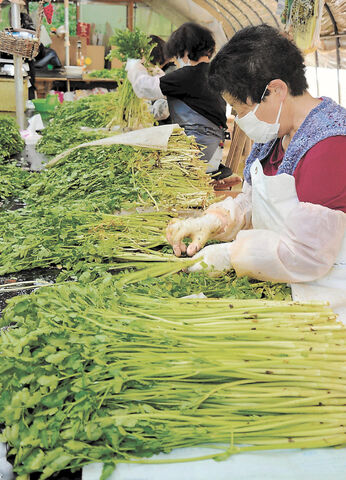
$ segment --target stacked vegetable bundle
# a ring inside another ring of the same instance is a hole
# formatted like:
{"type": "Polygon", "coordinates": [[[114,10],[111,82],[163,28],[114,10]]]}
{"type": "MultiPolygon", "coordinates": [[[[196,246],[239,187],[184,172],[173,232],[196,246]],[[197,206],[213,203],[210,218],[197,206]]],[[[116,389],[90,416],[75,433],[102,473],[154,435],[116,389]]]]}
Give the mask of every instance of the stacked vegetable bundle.
{"type": "MultiPolygon", "coordinates": [[[[107,70],[118,83],[117,91],[103,95],[92,95],[74,102],[66,102],[57,108],[50,123],[43,132],[43,137],[38,146],[38,151],[47,155],[55,155],[66,149],[84,142],[105,137],[109,129],[116,126],[124,130],[151,127],[154,123],[154,118],[149,112],[147,102],[137,97],[134,93],[125,71],[125,67],[118,69],[107,70]],[[95,131],[85,131],[80,127],[87,127],[95,131]]],[[[111,51],[109,58],[117,58],[124,62],[129,58],[143,58],[148,66],[153,45],[149,45],[149,38],[137,28],[134,32],[118,30],[110,40],[117,48],[111,51]]],[[[96,72],[94,76],[98,76],[96,72]]]]}
{"type": "Polygon", "coordinates": [[[27,188],[30,184],[30,174],[26,171],[17,166],[12,163],[8,162],[1,163],[2,161],[0,158],[0,201],[6,199],[13,197],[20,198],[23,194],[23,190],[27,188]]]}
{"type": "Polygon", "coordinates": [[[15,469],[21,475],[40,470],[42,480],[67,467],[73,469],[94,461],[105,461],[104,480],[119,461],[147,461],[143,457],[180,447],[214,443],[224,443],[224,450],[209,457],[223,459],[236,452],[275,448],[306,448],[342,445],[346,442],[345,369],[345,330],[327,307],[318,304],[300,305],[288,302],[265,302],[256,300],[158,299],[126,293],[126,278],[115,290],[113,281],[90,285],[75,284],[46,287],[30,297],[15,299],[7,309],[3,324],[16,321],[16,326],[2,332],[0,348],[2,381],[6,386],[0,396],[0,421],[6,425],[1,439],[9,442],[15,457],[15,469]]]}
{"type": "Polygon", "coordinates": [[[73,146],[78,145],[84,142],[98,139],[107,136],[107,127],[116,114],[118,106],[117,92],[98,95],[92,95],[73,102],[65,102],[56,109],[53,118],[47,127],[42,132],[42,138],[38,145],[38,151],[47,155],[55,155],[73,146]]]}
{"type": "Polygon", "coordinates": [[[173,264],[170,272],[168,266],[166,271],[160,271],[156,275],[156,270],[152,267],[143,270],[138,273],[138,276],[133,283],[135,274],[125,275],[122,280],[122,283],[126,282],[125,288],[127,293],[145,295],[154,298],[165,298],[169,297],[180,298],[186,296],[203,294],[209,298],[221,298],[254,299],[285,300],[291,300],[291,290],[288,285],[280,283],[274,283],[256,280],[245,277],[237,277],[234,270],[229,271],[220,277],[210,277],[208,273],[203,271],[189,274],[173,273],[173,264]]]}
{"type": "Polygon", "coordinates": [[[18,126],[14,118],[6,115],[0,117],[0,158],[7,159],[13,155],[20,152],[24,147],[24,143],[20,135],[18,126]]]}
{"type": "Polygon", "coordinates": [[[80,275],[91,268],[106,270],[112,267],[109,263],[129,261],[129,252],[131,252],[131,266],[138,264],[144,260],[132,255],[134,251],[147,254],[146,260],[156,261],[160,249],[167,244],[162,234],[171,216],[164,208],[197,206],[209,203],[213,195],[208,176],[204,172],[204,166],[196,157],[196,145],[178,129],[170,138],[167,152],[162,152],[130,147],[121,145],[77,150],[73,152],[60,164],[37,175],[25,195],[28,206],[23,210],[4,213],[0,219],[0,250],[1,258],[0,275],[32,268],[59,265],[71,273],[80,275]],[[109,216],[104,214],[125,208],[133,210],[137,206],[153,206],[162,213],[109,216]]]}
{"type": "Polygon", "coordinates": [[[205,164],[198,159],[198,149],[193,139],[185,135],[182,129],[176,129],[169,139],[167,152],[123,145],[92,147],[84,147],[73,151],[52,169],[44,170],[31,187],[25,199],[37,204],[67,204],[82,199],[89,210],[100,210],[104,212],[113,212],[122,208],[128,208],[136,206],[157,206],[159,203],[161,208],[185,208],[208,205],[214,196],[209,177],[205,172],[205,164]]]}
{"type": "Polygon", "coordinates": [[[40,267],[57,266],[66,270],[69,274],[80,275],[92,270],[95,277],[96,273],[122,268],[133,267],[142,268],[146,262],[154,262],[159,260],[174,261],[172,255],[160,253],[159,249],[166,245],[166,241],[163,235],[164,228],[170,218],[169,213],[148,213],[128,215],[109,215],[78,211],[70,211],[63,207],[59,207],[48,209],[35,207],[32,211],[28,208],[20,211],[4,213],[0,218],[0,250],[1,258],[0,275],[40,267]]]}
{"type": "Polygon", "coordinates": [[[24,147],[24,143],[19,133],[19,129],[14,118],[7,116],[0,116],[0,176],[1,180],[0,185],[0,201],[7,198],[18,195],[27,185],[29,173],[17,167],[9,158],[22,151],[24,147]]]}

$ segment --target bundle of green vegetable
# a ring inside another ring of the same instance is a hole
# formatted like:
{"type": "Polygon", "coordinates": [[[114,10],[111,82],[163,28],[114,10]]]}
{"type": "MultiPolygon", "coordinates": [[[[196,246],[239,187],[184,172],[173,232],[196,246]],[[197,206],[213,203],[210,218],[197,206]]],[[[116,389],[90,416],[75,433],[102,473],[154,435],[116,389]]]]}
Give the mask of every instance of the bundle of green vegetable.
{"type": "Polygon", "coordinates": [[[180,263],[170,254],[161,253],[160,249],[167,244],[163,234],[166,225],[170,218],[169,214],[160,212],[126,215],[108,215],[72,210],[62,207],[57,207],[48,209],[36,207],[32,210],[28,207],[20,211],[4,212],[0,217],[0,252],[1,258],[0,275],[40,267],[57,266],[64,269],[70,274],[80,275],[84,273],[83,279],[90,278],[90,270],[94,276],[105,271],[121,269],[132,267],[143,268],[147,262],[170,261],[180,263]]]}
{"type": "Polygon", "coordinates": [[[84,207],[92,211],[112,212],[121,208],[133,208],[137,206],[153,206],[163,208],[185,208],[208,205],[213,199],[214,195],[209,176],[205,172],[205,164],[198,159],[199,151],[193,139],[186,136],[181,129],[176,129],[169,139],[167,151],[160,151],[122,145],[78,148],[72,152],[53,168],[43,171],[33,183],[25,198],[36,204],[47,205],[59,203],[65,206],[82,198],[84,207]]]}
{"type": "Polygon", "coordinates": [[[21,152],[24,147],[24,142],[21,137],[19,132],[19,128],[14,118],[7,115],[1,116],[0,117],[0,164],[2,157],[6,159],[17,153],[21,152]]]}
{"type": "Polygon", "coordinates": [[[127,169],[129,160],[135,152],[138,158],[141,152],[136,152],[130,147],[119,146],[115,147],[104,147],[76,150],[71,153],[64,164],[52,169],[42,171],[40,175],[32,184],[26,195],[26,200],[35,205],[50,205],[59,204],[71,208],[71,203],[82,203],[81,208],[91,211],[112,212],[119,210],[123,204],[131,204],[138,200],[138,192],[132,182],[131,175],[127,169]]]}
{"type": "MultiPolygon", "coordinates": [[[[147,271],[143,270],[139,273],[140,280],[130,285],[124,284],[125,293],[146,295],[155,298],[173,297],[178,298],[189,295],[203,294],[208,297],[213,298],[233,297],[239,299],[250,299],[291,300],[291,290],[289,286],[285,284],[260,281],[251,279],[247,277],[237,277],[234,270],[226,273],[220,277],[212,277],[206,272],[190,273],[188,274],[167,272],[164,276],[153,278],[154,272],[151,266],[147,271]],[[146,274],[147,278],[143,278],[146,274]]],[[[131,278],[127,274],[122,281],[127,284],[131,278]]],[[[114,282],[119,281],[114,278],[114,282]]]]}
{"type": "MultiPolygon", "coordinates": [[[[65,102],[57,107],[54,113],[54,117],[50,124],[53,127],[57,129],[60,128],[80,126],[96,128],[106,127],[116,113],[117,107],[117,95],[115,91],[110,93],[95,95],[91,95],[72,102],[65,102]]],[[[45,132],[44,130],[43,135],[44,137],[45,132]]]]}
{"type": "Polygon", "coordinates": [[[117,110],[117,93],[109,93],[107,94],[93,95],[71,102],[65,102],[56,109],[54,113],[54,117],[46,128],[42,131],[42,137],[37,146],[38,151],[47,155],[56,155],[69,148],[82,143],[106,137],[109,133],[107,132],[106,128],[113,118],[117,110]]]}
{"type": "Polygon", "coordinates": [[[99,140],[115,133],[104,129],[97,129],[93,130],[79,126],[59,126],[53,122],[47,126],[43,132],[43,135],[36,150],[48,156],[56,155],[74,146],[76,146],[86,142],[90,142],[94,140],[99,140]]]}
{"type": "Polygon", "coordinates": [[[9,198],[14,197],[20,198],[23,194],[23,189],[28,187],[29,183],[30,173],[12,164],[5,162],[7,163],[2,164],[0,159],[0,200],[9,198]]]}
{"type": "Polygon", "coordinates": [[[118,29],[115,31],[114,35],[110,37],[109,44],[116,47],[109,52],[108,59],[110,60],[115,58],[125,63],[129,59],[143,59],[148,64],[150,61],[151,53],[153,49],[153,45],[147,35],[136,27],[133,31],[118,29]]]}
{"type": "MultiPolygon", "coordinates": [[[[125,71],[125,67],[122,67],[117,78],[118,84],[117,95],[118,93],[118,110],[116,115],[112,121],[112,125],[118,125],[124,128],[133,129],[137,129],[152,126],[154,123],[154,117],[149,113],[148,105],[146,101],[137,97],[133,90],[132,86],[128,79],[125,71]]],[[[149,65],[151,52],[153,48],[147,35],[136,28],[134,31],[126,30],[116,30],[115,34],[110,38],[110,45],[117,47],[111,50],[108,59],[116,58],[125,63],[129,59],[142,59],[145,65],[149,65]]]]}
{"type": "Polygon", "coordinates": [[[217,454],[200,457],[222,460],[235,453],[260,449],[311,448],[344,445],[346,440],[345,328],[336,322],[333,313],[321,304],[300,305],[292,302],[265,302],[256,300],[212,299],[155,299],[145,296],[123,293],[123,284],[116,290],[106,282],[98,286],[74,284],[46,287],[29,297],[16,297],[7,308],[2,325],[13,324],[12,328],[1,332],[0,357],[2,388],[0,399],[0,422],[5,425],[1,439],[11,445],[19,480],[24,480],[26,474],[39,471],[42,480],[65,468],[75,469],[91,462],[104,462],[103,480],[107,478],[118,462],[151,462],[146,457],[175,448],[216,443],[226,445],[217,454]]]}
{"type": "Polygon", "coordinates": [[[28,186],[29,173],[18,167],[11,163],[10,157],[22,151],[24,147],[24,142],[21,137],[19,132],[19,128],[14,118],[6,115],[0,117],[0,201],[11,197],[21,196],[22,190],[28,186]]]}

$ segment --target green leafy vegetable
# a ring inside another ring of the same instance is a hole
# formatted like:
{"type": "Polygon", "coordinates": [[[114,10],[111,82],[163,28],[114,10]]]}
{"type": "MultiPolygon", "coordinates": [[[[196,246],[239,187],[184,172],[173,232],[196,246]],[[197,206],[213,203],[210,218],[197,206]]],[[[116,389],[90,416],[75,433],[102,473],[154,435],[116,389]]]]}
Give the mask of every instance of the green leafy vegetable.
{"type": "Polygon", "coordinates": [[[109,44],[117,48],[111,50],[108,56],[109,59],[116,58],[122,62],[126,62],[129,59],[143,59],[147,62],[150,62],[151,53],[154,46],[150,41],[150,38],[143,32],[136,28],[132,31],[119,29],[115,31],[114,35],[110,37],[109,44]]]}
{"type": "Polygon", "coordinates": [[[1,258],[0,275],[39,267],[56,266],[66,269],[69,274],[79,275],[83,274],[85,279],[111,269],[115,270],[133,267],[143,268],[145,262],[166,261],[179,261],[170,254],[164,254],[159,251],[162,245],[166,245],[166,241],[163,235],[164,229],[171,216],[166,213],[154,213],[123,215],[106,215],[77,210],[69,210],[64,207],[58,207],[47,209],[38,207],[31,211],[28,207],[20,211],[7,212],[0,216],[0,252],[1,258]]]}
{"type": "Polygon", "coordinates": [[[54,156],[74,146],[80,145],[80,144],[107,137],[109,135],[114,135],[114,132],[110,132],[107,130],[88,130],[78,126],[59,126],[53,122],[43,131],[43,135],[36,150],[49,156],[54,155],[54,156]]]}
{"type": "Polygon", "coordinates": [[[6,159],[17,153],[21,152],[24,147],[24,142],[21,137],[19,132],[19,128],[14,118],[7,115],[0,115],[0,163],[2,162],[2,158],[6,159]]]}
{"type": "Polygon", "coordinates": [[[30,173],[12,164],[8,163],[1,164],[0,160],[0,200],[9,198],[14,197],[20,198],[23,194],[23,190],[29,186],[30,182],[30,173]]]}
{"type": "Polygon", "coordinates": [[[336,321],[330,309],[322,304],[254,300],[157,298],[132,292],[128,284],[108,276],[94,284],[69,284],[45,287],[30,296],[13,299],[5,311],[2,324],[17,323],[9,329],[0,332],[0,365],[2,388],[0,395],[0,422],[4,424],[1,440],[8,442],[15,457],[15,472],[20,475],[41,471],[41,480],[64,468],[75,469],[92,462],[104,462],[107,476],[118,462],[152,462],[147,457],[176,448],[215,443],[224,445],[220,452],[201,457],[221,460],[237,452],[264,449],[340,446],[346,442],[346,426],[344,350],[345,327],[336,321]]]}
{"type": "MultiPolygon", "coordinates": [[[[65,102],[57,107],[54,113],[54,117],[50,124],[51,127],[56,129],[61,128],[81,126],[95,128],[106,127],[114,116],[118,107],[117,102],[117,92],[111,92],[111,93],[95,95],[91,95],[72,102],[65,102]]],[[[43,138],[45,134],[45,131],[43,131],[43,138]]]]}
{"type": "Polygon", "coordinates": [[[88,75],[89,77],[98,78],[104,78],[118,80],[119,76],[119,69],[117,68],[112,68],[110,69],[104,69],[91,71],[88,75]]]}
{"type": "Polygon", "coordinates": [[[210,178],[205,172],[205,164],[198,159],[199,151],[193,139],[184,135],[181,129],[176,129],[169,140],[167,152],[120,145],[81,148],[73,151],[60,163],[53,168],[44,170],[32,184],[24,198],[33,204],[48,205],[57,203],[66,205],[81,199],[90,211],[98,210],[108,213],[120,209],[132,209],[136,206],[151,206],[165,208],[185,208],[208,205],[214,197],[213,189],[210,184],[210,178]]]}
{"type": "MultiPolygon", "coordinates": [[[[118,125],[124,128],[135,129],[152,126],[154,123],[154,118],[149,111],[147,102],[143,99],[138,98],[134,92],[131,84],[127,78],[124,65],[119,71],[118,82],[118,104],[119,108],[116,115],[110,125],[118,125]]],[[[110,52],[107,58],[109,59],[116,58],[123,62],[130,58],[135,59],[141,59],[145,66],[149,67],[151,52],[154,46],[146,34],[136,28],[132,31],[128,30],[116,30],[114,35],[110,39],[110,45],[115,46],[110,52]]]]}

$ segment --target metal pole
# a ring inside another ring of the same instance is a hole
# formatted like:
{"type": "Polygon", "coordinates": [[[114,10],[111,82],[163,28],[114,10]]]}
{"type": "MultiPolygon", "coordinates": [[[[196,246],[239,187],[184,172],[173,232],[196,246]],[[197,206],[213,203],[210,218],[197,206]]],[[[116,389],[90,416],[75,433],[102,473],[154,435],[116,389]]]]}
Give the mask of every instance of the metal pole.
{"type": "Polygon", "coordinates": [[[341,94],[340,75],[340,41],[338,37],[336,39],[336,51],[337,69],[337,77],[338,95],[338,103],[341,104],[341,94]]]}
{"type": "MultiPolygon", "coordinates": [[[[69,0],[64,0],[64,16],[65,36],[65,65],[68,66],[70,65],[70,49],[69,28],[69,0]]],[[[70,82],[71,81],[67,80],[67,90],[70,91],[70,82]]]]}
{"type": "Polygon", "coordinates": [[[64,0],[64,17],[65,37],[65,65],[68,66],[70,65],[69,46],[70,48],[69,31],[69,2],[68,0],[64,0]]]}
{"type": "MultiPolygon", "coordinates": [[[[13,55],[14,61],[14,73],[15,87],[16,109],[16,115],[18,124],[21,130],[24,130],[24,87],[23,82],[22,61],[22,57],[19,55],[13,55]]],[[[11,8],[11,21],[12,27],[16,29],[20,27],[20,7],[17,3],[12,3],[11,8]]]]}
{"type": "Polygon", "coordinates": [[[319,65],[318,56],[318,52],[316,48],[315,53],[315,73],[316,85],[316,89],[317,97],[321,96],[320,95],[319,90],[319,82],[318,69],[319,65]]]}

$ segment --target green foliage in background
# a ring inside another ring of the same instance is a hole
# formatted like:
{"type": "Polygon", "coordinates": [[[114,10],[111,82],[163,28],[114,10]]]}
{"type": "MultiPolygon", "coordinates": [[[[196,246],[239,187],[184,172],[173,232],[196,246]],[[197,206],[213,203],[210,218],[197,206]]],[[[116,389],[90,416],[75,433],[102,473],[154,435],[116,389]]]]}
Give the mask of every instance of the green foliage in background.
{"type": "MultiPolygon", "coordinates": [[[[53,3],[54,11],[53,17],[52,24],[48,24],[44,15],[43,18],[43,24],[46,28],[48,33],[52,27],[57,28],[62,25],[64,25],[64,3],[59,4],[56,2],[53,3]]],[[[76,11],[76,5],[71,3],[69,5],[69,34],[75,37],[76,33],[76,26],[77,22],[76,11]]],[[[38,2],[29,2],[29,13],[31,14],[37,11],[38,7],[38,2]]]]}

